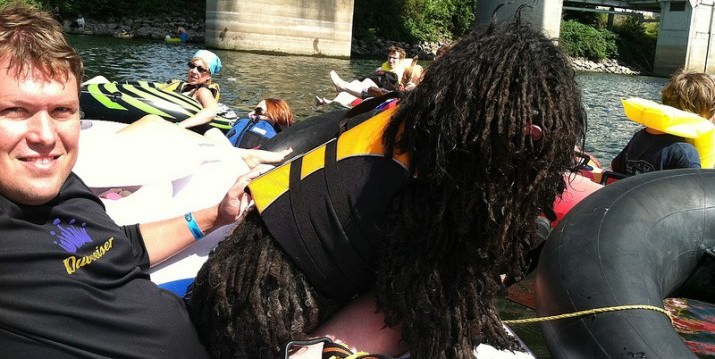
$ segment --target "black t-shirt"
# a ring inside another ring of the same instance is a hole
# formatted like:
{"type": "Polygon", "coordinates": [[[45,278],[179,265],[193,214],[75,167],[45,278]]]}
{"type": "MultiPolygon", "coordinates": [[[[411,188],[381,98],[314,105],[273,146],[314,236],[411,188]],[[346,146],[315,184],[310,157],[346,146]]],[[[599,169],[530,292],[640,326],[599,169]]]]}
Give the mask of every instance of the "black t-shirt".
{"type": "Polygon", "coordinates": [[[694,146],[686,142],[683,138],[669,134],[654,134],[648,133],[644,128],[636,132],[625,148],[613,159],[611,166],[614,171],[630,175],[655,171],[660,170],[683,168],[700,168],[700,157],[694,146]]]}
{"type": "Polygon", "coordinates": [[[146,255],[137,226],[120,227],[107,215],[101,202],[73,173],[65,183],[56,199],[44,206],[20,206],[0,195],[0,348],[3,357],[32,358],[133,358],[205,358],[206,354],[189,319],[182,300],[152,283],[147,273],[138,266],[146,264],[146,255]]]}

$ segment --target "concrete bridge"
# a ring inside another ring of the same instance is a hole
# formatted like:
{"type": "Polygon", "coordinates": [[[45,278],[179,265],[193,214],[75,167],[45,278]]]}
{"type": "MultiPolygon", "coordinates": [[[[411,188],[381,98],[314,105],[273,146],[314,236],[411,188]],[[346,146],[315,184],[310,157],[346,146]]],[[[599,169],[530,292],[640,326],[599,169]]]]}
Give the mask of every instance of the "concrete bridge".
{"type": "MultiPolygon", "coordinates": [[[[205,40],[208,46],[227,49],[339,57],[350,57],[354,0],[207,0],[205,40]]],[[[627,9],[660,13],[660,25],[654,62],[654,72],[659,75],[667,76],[681,67],[696,71],[715,73],[715,46],[712,39],[715,27],[715,0],[569,0],[565,6],[563,0],[518,0],[505,5],[497,13],[497,18],[510,19],[520,4],[527,3],[534,8],[523,11],[523,16],[554,38],[558,38],[562,11],[574,3],[583,3],[615,9],[627,9]]],[[[496,7],[507,2],[503,0],[480,0],[477,4],[477,22],[482,23],[488,22],[496,7]]]]}

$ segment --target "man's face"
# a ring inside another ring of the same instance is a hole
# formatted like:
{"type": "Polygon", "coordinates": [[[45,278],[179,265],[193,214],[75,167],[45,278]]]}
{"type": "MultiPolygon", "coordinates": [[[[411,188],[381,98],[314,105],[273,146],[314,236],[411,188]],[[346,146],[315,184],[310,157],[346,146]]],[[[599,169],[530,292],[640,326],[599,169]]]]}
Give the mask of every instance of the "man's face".
{"type": "Polygon", "coordinates": [[[75,77],[71,74],[67,81],[49,79],[40,72],[32,70],[15,78],[15,69],[8,69],[9,63],[8,58],[2,57],[0,61],[0,193],[18,204],[39,205],[46,203],[55,197],[75,164],[78,154],[78,146],[80,127],[78,89],[75,77]]]}
{"type": "Polygon", "coordinates": [[[387,59],[388,63],[391,68],[395,68],[400,61],[401,60],[400,55],[398,52],[390,52],[387,59]]]}

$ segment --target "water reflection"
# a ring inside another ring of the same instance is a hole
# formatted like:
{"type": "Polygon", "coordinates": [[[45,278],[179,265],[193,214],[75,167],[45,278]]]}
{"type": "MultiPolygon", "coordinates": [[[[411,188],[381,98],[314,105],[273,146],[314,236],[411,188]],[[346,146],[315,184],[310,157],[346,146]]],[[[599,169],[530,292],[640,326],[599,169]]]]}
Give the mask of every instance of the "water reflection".
{"type": "MultiPolygon", "coordinates": [[[[233,51],[215,50],[223,62],[223,70],[214,78],[221,86],[221,101],[242,113],[250,111],[262,98],[277,97],[286,100],[291,106],[299,119],[327,110],[315,107],[314,100],[315,95],[330,97],[335,92],[327,72],[333,68],[345,79],[364,76],[380,64],[380,60],[319,58],[302,56],[280,56],[233,51]]],[[[69,40],[81,54],[85,60],[87,76],[103,75],[111,80],[122,81],[148,80],[153,81],[166,81],[172,79],[184,79],[187,73],[186,62],[199,47],[195,44],[166,44],[160,41],[115,39],[110,37],[69,36],[69,40]]],[[[630,138],[639,126],[625,118],[620,102],[623,97],[642,97],[655,100],[660,100],[660,90],[667,79],[654,77],[583,73],[578,76],[582,89],[589,122],[586,149],[607,165],[630,138]]]]}

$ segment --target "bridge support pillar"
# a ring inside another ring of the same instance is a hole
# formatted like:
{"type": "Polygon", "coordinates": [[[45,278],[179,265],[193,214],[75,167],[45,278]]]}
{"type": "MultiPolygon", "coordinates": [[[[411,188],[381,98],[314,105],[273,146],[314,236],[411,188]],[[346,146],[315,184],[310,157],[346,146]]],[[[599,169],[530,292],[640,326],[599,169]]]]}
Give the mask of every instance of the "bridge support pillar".
{"type": "Polygon", "coordinates": [[[668,76],[680,68],[692,71],[715,73],[715,51],[713,35],[715,31],[715,20],[714,16],[715,6],[712,0],[708,1],[695,0],[687,1],[673,1],[668,0],[660,2],[661,8],[660,26],[658,36],[654,64],[654,74],[668,76]]]}
{"type": "Polygon", "coordinates": [[[477,18],[476,20],[478,24],[488,24],[491,20],[493,13],[499,21],[510,21],[514,19],[514,15],[517,9],[521,5],[527,4],[532,7],[525,7],[521,13],[521,18],[533,24],[535,27],[543,29],[545,35],[551,38],[558,39],[560,31],[561,16],[563,4],[563,0],[545,0],[541,1],[521,0],[511,1],[507,3],[502,0],[481,0],[477,2],[477,18]],[[497,7],[503,4],[495,14],[494,12],[497,7]]]}
{"type": "Polygon", "coordinates": [[[207,0],[206,15],[205,44],[210,47],[222,49],[241,50],[304,55],[319,55],[335,57],[350,57],[354,0],[207,0]]]}

